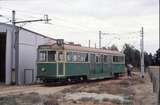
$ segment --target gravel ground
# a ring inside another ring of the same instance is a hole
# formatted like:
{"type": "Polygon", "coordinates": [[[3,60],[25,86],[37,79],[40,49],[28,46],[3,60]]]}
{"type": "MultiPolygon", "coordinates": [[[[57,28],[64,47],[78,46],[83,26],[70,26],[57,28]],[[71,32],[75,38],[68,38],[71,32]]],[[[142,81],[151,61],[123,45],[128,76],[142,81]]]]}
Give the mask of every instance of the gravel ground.
{"type": "Polygon", "coordinates": [[[60,86],[47,87],[42,85],[24,86],[0,86],[0,105],[156,105],[156,98],[155,94],[152,93],[153,87],[148,74],[145,74],[145,78],[143,79],[140,78],[139,72],[134,72],[133,74],[132,72],[132,77],[128,78],[127,76],[121,77],[117,79],[109,79],[89,82],[76,84],[72,85],[60,86]],[[124,102],[121,101],[124,100],[128,100],[124,102]]]}
{"type": "Polygon", "coordinates": [[[62,90],[67,89],[65,88],[70,88],[72,85],[63,86],[49,87],[42,85],[37,85],[23,86],[6,86],[2,85],[4,86],[0,86],[0,96],[15,95],[22,94],[33,93],[31,92],[37,93],[41,95],[44,95],[53,94],[62,90]]]}

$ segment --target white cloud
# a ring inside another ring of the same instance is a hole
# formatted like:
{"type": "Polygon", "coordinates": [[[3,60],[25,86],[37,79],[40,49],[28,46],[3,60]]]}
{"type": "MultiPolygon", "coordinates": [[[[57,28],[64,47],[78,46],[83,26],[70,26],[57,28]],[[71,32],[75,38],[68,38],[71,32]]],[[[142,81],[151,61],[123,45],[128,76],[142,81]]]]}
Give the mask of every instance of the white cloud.
{"type": "MultiPolygon", "coordinates": [[[[120,49],[125,42],[133,44],[139,49],[139,39],[138,34],[132,41],[132,37],[129,39],[127,38],[131,36],[125,33],[132,32],[136,32],[140,30],[141,26],[144,26],[145,36],[145,49],[150,52],[154,52],[158,47],[159,39],[158,41],[159,31],[159,0],[30,0],[26,1],[22,0],[18,0],[14,1],[0,1],[0,14],[4,14],[8,16],[10,15],[7,8],[13,9],[17,10],[17,18],[30,19],[33,17],[41,17],[42,14],[46,13],[53,18],[53,25],[46,25],[38,23],[27,24],[25,27],[36,31],[42,33],[53,36],[55,38],[63,38],[68,41],[73,41],[87,46],[89,38],[91,41],[93,47],[94,43],[98,43],[98,31],[101,30],[105,32],[113,32],[119,33],[123,34],[119,36],[122,40],[116,40],[118,39],[113,40],[111,44],[116,43],[114,44],[118,45],[120,49]]],[[[108,36],[103,36],[103,45],[113,39],[112,35],[108,36]]]]}

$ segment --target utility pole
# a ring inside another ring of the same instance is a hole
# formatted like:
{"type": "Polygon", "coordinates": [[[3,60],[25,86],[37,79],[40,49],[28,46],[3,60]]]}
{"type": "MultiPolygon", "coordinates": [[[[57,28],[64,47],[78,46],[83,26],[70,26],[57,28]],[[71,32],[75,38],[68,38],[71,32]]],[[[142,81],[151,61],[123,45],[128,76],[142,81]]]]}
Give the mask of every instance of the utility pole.
{"type": "Polygon", "coordinates": [[[89,41],[89,49],[90,47],[90,39],[89,41]]]}
{"type": "Polygon", "coordinates": [[[15,81],[12,80],[12,82],[16,82],[14,83],[18,84],[18,79],[19,81],[18,76],[19,76],[18,73],[18,62],[19,64],[18,60],[19,62],[18,58],[19,60],[18,55],[18,45],[17,47],[18,43],[17,39],[18,41],[18,36],[16,35],[17,31],[16,33],[17,29],[16,31],[15,20],[15,12],[13,9],[12,14],[12,25],[13,29],[12,27],[13,30],[12,35],[13,33],[12,38],[12,44],[13,42],[12,47],[12,62],[11,60],[12,64],[11,68],[12,66],[11,70],[14,70],[15,76],[15,81]],[[15,55],[15,60],[14,58],[15,55]]]}
{"type": "Polygon", "coordinates": [[[99,49],[101,49],[101,38],[102,40],[101,36],[102,32],[100,30],[99,32],[99,49]]]}
{"type": "Polygon", "coordinates": [[[36,22],[41,21],[45,21],[45,23],[47,23],[52,19],[48,19],[48,15],[44,15],[44,19],[29,20],[23,21],[16,21],[15,16],[16,13],[13,9],[12,14],[12,24],[13,28],[12,39],[12,43],[15,43],[11,45],[13,45],[13,49],[11,49],[14,50],[14,46],[15,48],[15,55],[14,55],[13,54],[13,51],[12,52],[12,65],[13,67],[13,63],[15,60],[15,80],[17,86],[19,83],[19,32],[18,34],[19,31],[16,26],[16,24],[21,23],[36,22]],[[13,56],[14,56],[16,57],[14,58],[16,59],[13,61],[13,56]]]}
{"type": "Polygon", "coordinates": [[[96,42],[95,44],[95,49],[96,47],[96,42]]]}
{"type": "Polygon", "coordinates": [[[15,11],[13,9],[12,14],[12,25],[15,26],[15,11]]]}
{"type": "Polygon", "coordinates": [[[143,26],[140,32],[141,34],[141,41],[140,45],[141,51],[141,78],[144,78],[144,33],[143,26]]]}

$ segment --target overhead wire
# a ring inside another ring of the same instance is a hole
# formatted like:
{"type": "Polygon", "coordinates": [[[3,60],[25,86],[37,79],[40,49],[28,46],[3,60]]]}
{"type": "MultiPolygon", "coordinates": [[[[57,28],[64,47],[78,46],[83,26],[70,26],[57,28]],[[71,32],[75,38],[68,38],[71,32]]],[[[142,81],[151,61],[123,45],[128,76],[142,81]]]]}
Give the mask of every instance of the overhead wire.
{"type": "MultiPolygon", "coordinates": [[[[47,25],[57,26],[61,26],[72,30],[72,29],[76,29],[80,30],[84,32],[84,31],[88,33],[96,34],[95,31],[87,30],[90,28],[86,27],[88,28],[83,28],[76,24],[70,25],[72,24],[67,24],[67,22],[69,23],[71,22],[68,22],[72,20],[67,21],[69,20],[62,18],[54,16],[55,17],[51,17],[55,20],[53,21],[58,21],[57,23],[55,22],[55,24],[51,23],[47,25]]],[[[123,41],[125,38],[126,37],[128,39],[132,38],[131,39],[139,37],[139,34],[138,36],[136,35],[135,34],[139,33],[138,31],[136,32],[137,31],[133,32],[119,33],[117,33],[113,34],[117,37],[112,38],[107,45],[111,44],[113,41],[113,40],[118,39],[120,41],[122,41],[122,37],[123,37],[123,41]],[[121,36],[123,35],[121,34],[127,34],[131,35],[131,36],[125,35],[121,36]],[[133,36],[132,37],[133,33],[135,36],[133,36]],[[118,38],[119,37],[121,38],[118,38]]],[[[25,18],[32,18],[39,19],[38,15],[39,16],[41,15],[42,17],[42,13],[36,12],[32,12],[24,10],[21,10],[15,9],[21,16],[25,16],[25,18]],[[28,16],[29,15],[31,16],[28,16]]],[[[4,7],[0,7],[0,9],[5,9],[5,11],[10,12],[12,11],[10,10],[14,10],[9,8],[4,7]]],[[[15,18],[17,19],[24,20],[21,18],[15,18]]],[[[12,17],[8,17],[10,18],[5,18],[8,20],[12,17]]],[[[11,22],[9,21],[5,22],[7,23],[11,22]]],[[[134,44],[136,43],[135,41],[134,44]]]]}

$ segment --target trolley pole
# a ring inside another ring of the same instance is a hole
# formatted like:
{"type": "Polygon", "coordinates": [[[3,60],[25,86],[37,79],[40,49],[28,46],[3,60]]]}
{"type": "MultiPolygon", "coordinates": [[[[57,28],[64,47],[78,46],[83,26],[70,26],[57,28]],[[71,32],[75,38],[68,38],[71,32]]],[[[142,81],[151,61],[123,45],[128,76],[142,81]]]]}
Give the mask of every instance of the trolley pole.
{"type": "Polygon", "coordinates": [[[101,36],[102,32],[100,30],[99,32],[99,49],[101,49],[101,36]]]}
{"type": "Polygon", "coordinates": [[[141,44],[140,42],[141,50],[141,78],[144,78],[144,31],[142,26],[141,33],[141,44]]]}

